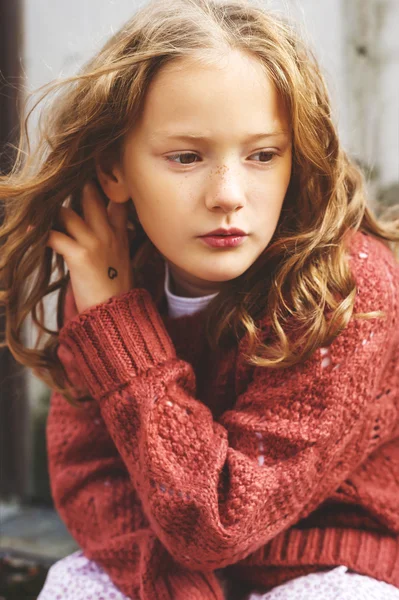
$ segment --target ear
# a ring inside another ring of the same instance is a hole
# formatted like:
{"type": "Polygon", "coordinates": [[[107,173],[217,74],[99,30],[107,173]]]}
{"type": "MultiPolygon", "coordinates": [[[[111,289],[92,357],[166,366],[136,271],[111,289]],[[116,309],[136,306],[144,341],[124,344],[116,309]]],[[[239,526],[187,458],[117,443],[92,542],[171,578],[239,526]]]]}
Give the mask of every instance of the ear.
{"type": "Polygon", "coordinates": [[[98,180],[106,196],[114,202],[121,203],[128,201],[130,197],[126,189],[126,188],[122,172],[119,166],[106,167],[98,162],[96,162],[96,172],[98,180]]]}

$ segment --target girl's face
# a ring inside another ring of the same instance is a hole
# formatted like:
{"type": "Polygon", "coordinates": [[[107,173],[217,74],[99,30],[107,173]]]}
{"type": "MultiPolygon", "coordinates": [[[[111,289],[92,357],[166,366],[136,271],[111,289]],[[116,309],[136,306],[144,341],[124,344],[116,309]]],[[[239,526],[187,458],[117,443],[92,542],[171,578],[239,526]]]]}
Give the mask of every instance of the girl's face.
{"type": "Polygon", "coordinates": [[[194,62],[182,61],[165,66],[151,83],[140,121],[127,137],[122,164],[113,171],[120,189],[119,201],[132,199],[145,232],[169,265],[174,293],[185,296],[202,296],[217,292],[222,282],[238,277],[250,267],[268,245],[277,225],[290,178],[292,159],[289,119],[274,86],[256,59],[235,51],[226,56],[224,61],[216,66],[204,66],[194,62]],[[248,234],[239,246],[225,248],[210,247],[200,237],[216,228],[239,228],[248,234]]]}

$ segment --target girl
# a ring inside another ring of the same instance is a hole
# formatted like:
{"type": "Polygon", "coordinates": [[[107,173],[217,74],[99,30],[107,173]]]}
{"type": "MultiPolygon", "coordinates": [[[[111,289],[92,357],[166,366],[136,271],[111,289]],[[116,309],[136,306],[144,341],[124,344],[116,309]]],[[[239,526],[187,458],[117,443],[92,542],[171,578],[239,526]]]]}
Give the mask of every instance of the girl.
{"type": "Polygon", "coordinates": [[[398,320],[399,267],[395,252],[399,238],[399,223],[378,221],[367,206],[362,175],[341,147],[331,118],[328,94],[316,60],[285,21],[244,0],[161,0],[148,3],[113,37],[79,75],[49,88],[65,87],[46,111],[37,151],[18,156],[12,173],[0,180],[6,218],[1,230],[2,301],[7,313],[6,343],[18,361],[28,366],[53,388],[47,431],[51,488],[56,508],[81,549],[53,565],[38,600],[70,599],[169,600],[275,599],[399,599],[399,347],[398,320]],[[30,350],[22,344],[21,327],[28,313],[48,340],[30,350]],[[59,289],[56,332],[45,326],[42,298],[59,289]]]}

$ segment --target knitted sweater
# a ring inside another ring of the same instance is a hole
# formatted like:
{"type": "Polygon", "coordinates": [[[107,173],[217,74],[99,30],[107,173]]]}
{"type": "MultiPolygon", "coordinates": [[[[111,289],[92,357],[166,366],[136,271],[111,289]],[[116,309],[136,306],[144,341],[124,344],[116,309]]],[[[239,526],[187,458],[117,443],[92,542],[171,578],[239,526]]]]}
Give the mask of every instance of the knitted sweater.
{"type": "MultiPolygon", "coordinates": [[[[76,389],[88,391],[93,399],[82,410],[72,406],[57,392],[52,395],[47,427],[47,446],[52,494],[57,511],[87,557],[101,565],[121,591],[135,600],[223,600],[223,592],[214,570],[224,569],[230,576],[267,590],[296,576],[341,565],[399,587],[399,340],[398,325],[399,267],[390,250],[373,237],[357,232],[351,239],[348,256],[358,288],[353,312],[386,311],[387,319],[353,319],[328,348],[319,348],[305,362],[283,370],[248,366],[242,359],[247,337],[215,358],[203,338],[203,311],[173,319],[165,313],[165,295],[156,303],[164,278],[164,262],[149,264],[147,284],[77,314],[70,290],[67,298],[64,324],[59,334],[59,355],[76,389]]],[[[268,319],[260,324],[267,340],[268,319]]]]}

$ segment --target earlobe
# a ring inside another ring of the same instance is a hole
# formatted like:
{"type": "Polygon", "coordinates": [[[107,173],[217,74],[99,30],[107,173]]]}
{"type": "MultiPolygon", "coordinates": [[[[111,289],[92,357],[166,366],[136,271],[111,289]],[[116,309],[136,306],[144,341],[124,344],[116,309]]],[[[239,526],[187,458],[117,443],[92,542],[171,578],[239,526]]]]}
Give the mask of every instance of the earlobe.
{"type": "Polygon", "coordinates": [[[121,203],[125,202],[129,200],[129,195],[126,190],[123,176],[120,169],[116,166],[109,169],[109,171],[104,169],[97,162],[96,167],[96,174],[103,191],[108,198],[114,202],[121,203]]]}

